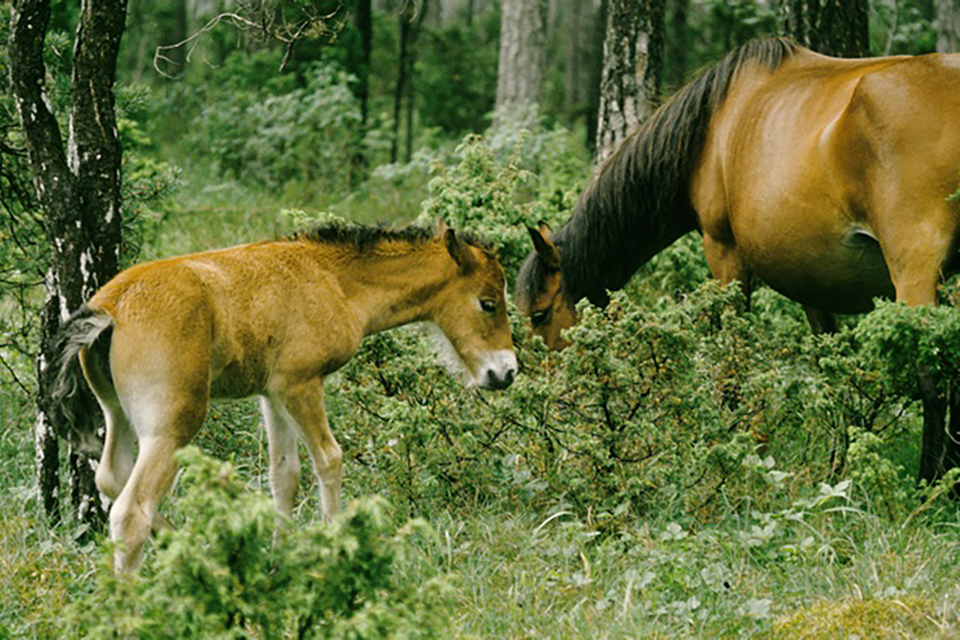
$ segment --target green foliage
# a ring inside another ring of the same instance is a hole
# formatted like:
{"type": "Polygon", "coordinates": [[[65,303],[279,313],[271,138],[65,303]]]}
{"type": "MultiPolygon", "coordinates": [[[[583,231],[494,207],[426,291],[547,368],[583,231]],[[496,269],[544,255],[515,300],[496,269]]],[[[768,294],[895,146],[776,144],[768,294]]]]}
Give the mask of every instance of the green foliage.
{"type": "MultiPolygon", "coordinates": [[[[478,135],[469,135],[455,151],[459,161],[451,167],[440,164],[434,168],[435,176],[429,184],[430,196],[424,201],[418,223],[427,224],[440,218],[456,229],[485,236],[498,247],[498,256],[506,271],[508,282],[513,282],[521,264],[533,248],[526,227],[536,226],[540,220],[556,226],[569,212],[573,198],[557,189],[551,191],[549,183],[527,167],[536,148],[519,140],[505,160],[498,160],[495,151],[478,135]]],[[[540,165],[546,175],[556,175],[545,162],[540,165]]],[[[555,169],[564,161],[558,160],[555,169]]]]}
{"type": "Polygon", "coordinates": [[[445,134],[458,136],[471,132],[482,131],[489,124],[488,117],[493,108],[497,81],[496,75],[499,50],[499,15],[488,13],[471,26],[452,24],[429,34],[423,41],[422,51],[418,57],[416,83],[418,112],[423,125],[440,127],[445,134]]]}
{"type": "Polygon", "coordinates": [[[305,73],[304,86],[299,88],[283,87],[284,80],[293,76],[278,76],[273,83],[256,84],[259,74],[246,68],[264,57],[254,57],[248,65],[246,57],[238,53],[229,59],[237,69],[232,91],[207,96],[208,102],[193,122],[184,143],[188,154],[204,156],[220,177],[279,190],[286,188],[307,188],[315,193],[331,192],[341,196],[346,195],[355,143],[359,135],[360,114],[359,105],[349,86],[352,78],[333,63],[316,63],[305,73]]]}
{"type": "Polygon", "coordinates": [[[183,494],[178,505],[186,521],[180,529],[162,534],[148,576],[114,575],[108,567],[101,571],[93,591],[78,601],[67,614],[64,631],[72,637],[207,638],[282,638],[294,634],[299,638],[442,638],[448,623],[442,614],[448,588],[443,578],[433,578],[419,585],[397,584],[394,567],[418,535],[431,535],[425,523],[413,522],[398,530],[391,523],[384,501],[372,499],[355,503],[331,525],[316,524],[300,530],[280,521],[271,502],[265,496],[250,494],[231,466],[209,459],[190,447],[178,456],[186,468],[182,476],[183,494]]]}

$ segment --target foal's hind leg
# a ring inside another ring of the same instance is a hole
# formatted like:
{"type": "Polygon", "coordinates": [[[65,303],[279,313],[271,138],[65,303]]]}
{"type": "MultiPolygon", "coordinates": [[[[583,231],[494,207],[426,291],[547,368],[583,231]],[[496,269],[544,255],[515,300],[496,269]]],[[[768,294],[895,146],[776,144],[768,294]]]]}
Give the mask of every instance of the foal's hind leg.
{"type": "Polygon", "coordinates": [[[292,513],[295,496],[299,487],[300,471],[300,463],[297,450],[297,428],[290,424],[292,420],[283,405],[279,401],[265,397],[261,399],[261,409],[268,437],[270,464],[270,472],[269,477],[272,494],[278,510],[282,514],[289,517],[292,513]]]}
{"type": "Polygon", "coordinates": [[[321,379],[315,378],[287,387],[277,394],[275,402],[279,402],[290,416],[292,425],[297,431],[304,442],[312,461],[314,470],[319,484],[323,517],[325,521],[329,521],[339,512],[343,470],[341,449],[329,428],[323,402],[323,385],[321,379]]]}
{"type": "Polygon", "coordinates": [[[177,470],[174,454],[189,442],[201,425],[206,412],[207,398],[202,396],[187,396],[164,406],[157,402],[141,403],[131,415],[139,436],[140,449],[130,476],[110,511],[110,523],[111,537],[119,546],[115,553],[115,567],[118,572],[134,571],[139,565],[144,544],[152,528],[165,521],[157,515],[157,508],[172,484],[177,470]]]}

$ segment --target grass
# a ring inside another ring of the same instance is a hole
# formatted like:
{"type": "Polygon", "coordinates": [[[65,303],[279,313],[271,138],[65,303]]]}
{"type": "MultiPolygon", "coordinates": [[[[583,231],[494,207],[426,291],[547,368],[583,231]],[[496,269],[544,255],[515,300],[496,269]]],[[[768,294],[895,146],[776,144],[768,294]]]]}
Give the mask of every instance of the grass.
{"type": "MultiPolygon", "coordinates": [[[[790,491],[756,498],[763,511],[729,510],[708,522],[677,521],[670,505],[655,513],[627,513],[613,531],[597,526],[597,514],[574,512],[558,495],[550,506],[527,509],[505,501],[435,508],[423,515],[435,531],[399,562],[399,582],[416,586],[439,572],[450,574],[455,596],[449,615],[457,637],[470,638],[792,638],[883,637],[906,638],[960,638],[960,528],[956,504],[945,504],[911,518],[892,518],[876,496],[842,490],[838,497],[818,502],[790,491]]],[[[33,474],[32,399],[6,379],[0,385],[0,576],[0,638],[59,638],[58,612],[90,589],[103,555],[103,536],[83,545],[71,521],[51,530],[39,510],[33,474]]],[[[188,187],[179,207],[171,212],[144,257],[160,257],[265,238],[290,231],[279,210],[304,204],[282,201],[228,183],[213,188],[188,187]]],[[[266,491],[265,439],[253,401],[215,405],[197,444],[219,458],[232,458],[253,491],[266,491]]],[[[345,497],[360,496],[379,488],[397,503],[401,500],[381,477],[374,485],[369,469],[361,471],[347,450],[345,497]]],[[[313,480],[305,457],[298,521],[314,521],[318,511],[313,480]]],[[[331,422],[349,443],[351,407],[331,401],[331,422]]],[[[370,199],[371,210],[384,211],[385,201],[409,210],[404,197],[384,192],[370,199]]],[[[176,522],[179,516],[175,491],[163,509],[176,522]]],[[[19,377],[29,381],[32,363],[20,362],[19,377]]]]}

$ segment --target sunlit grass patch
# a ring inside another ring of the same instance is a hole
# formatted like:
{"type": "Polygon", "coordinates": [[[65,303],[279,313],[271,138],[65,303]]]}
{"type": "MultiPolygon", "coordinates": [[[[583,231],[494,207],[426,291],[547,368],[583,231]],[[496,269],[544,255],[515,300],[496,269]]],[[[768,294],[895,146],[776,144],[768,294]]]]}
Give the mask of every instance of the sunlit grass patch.
{"type": "Polygon", "coordinates": [[[837,601],[823,601],[774,620],[772,639],[825,639],[858,637],[863,638],[906,638],[929,637],[941,630],[935,621],[936,605],[931,599],[915,596],[905,596],[901,598],[863,600],[848,598],[837,601]]]}

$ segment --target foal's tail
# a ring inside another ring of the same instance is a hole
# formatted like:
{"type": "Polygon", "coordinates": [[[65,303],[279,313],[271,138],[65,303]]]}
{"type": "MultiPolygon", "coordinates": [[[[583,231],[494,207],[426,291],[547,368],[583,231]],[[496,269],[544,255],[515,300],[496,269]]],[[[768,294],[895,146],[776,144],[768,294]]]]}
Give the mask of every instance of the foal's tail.
{"type": "Polygon", "coordinates": [[[108,314],[84,305],[63,324],[57,337],[52,365],[49,370],[55,376],[51,388],[51,406],[61,414],[63,419],[54,422],[63,424],[62,435],[83,450],[96,453],[103,447],[95,432],[95,421],[88,417],[99,415],[100,409],[93,395],[85,388],[87,384],[78,357],[81,350],[86,350],[86,362],[91,374],[102,380],[112,381],[109,360],[109,352],[114,321],[108,314]]]}

